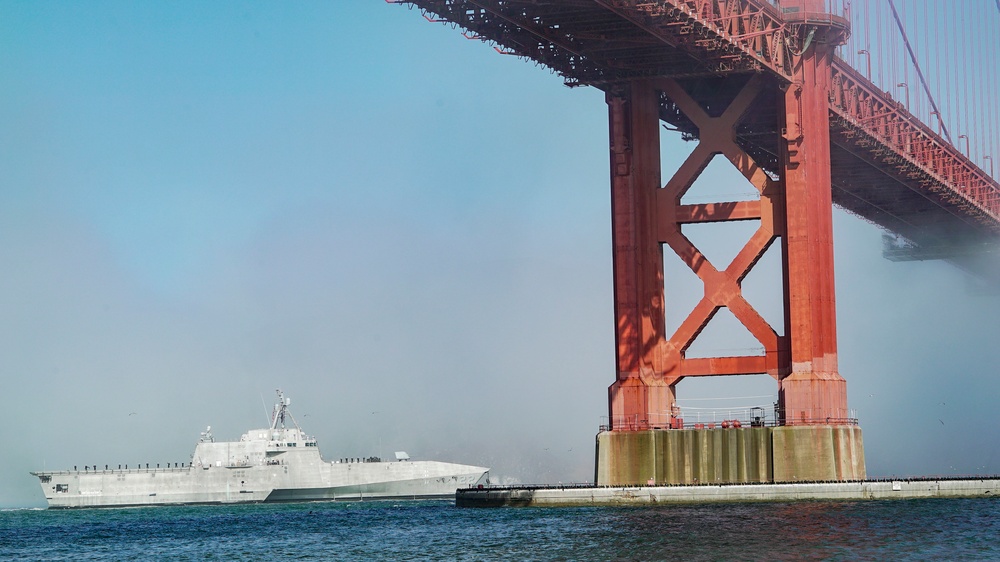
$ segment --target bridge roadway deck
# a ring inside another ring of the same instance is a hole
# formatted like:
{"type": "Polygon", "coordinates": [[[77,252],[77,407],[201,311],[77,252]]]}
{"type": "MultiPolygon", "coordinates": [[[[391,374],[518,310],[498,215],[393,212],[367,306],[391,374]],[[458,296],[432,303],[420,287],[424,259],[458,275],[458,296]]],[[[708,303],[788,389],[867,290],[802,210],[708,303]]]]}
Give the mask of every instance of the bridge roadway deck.
{"type": "MultiPolygon", "coordinates": [[[[434,15],[432,21],[452,22],[468,31],[466,36],[494,43],[501,52],[529,59],[558,72],[570,86],[589,85],[609,92],[635,78],[667,77],[676,80],[711,114],[726,106],[751,73],[768,75],[769,90],[760,95],[737,134],[737,142],[766,171],[777,176],[780,138],[776,116],[778,90],[788,86],[792,59],[784,16],[772,4],[759,0],[733,3],[727,10],[743,10],[747,13],[706,15],[704,10],[719,10],[723,4],[698,0],[662,0],[654,4],[624,0],[572,0],[561,2],[538,2],[534,0],[398,0],[434,15]]],[[[925,255],[948,259],[967,269],[975,267],[967,255],[995,250],[1000,235],[1000,185],[952,144],[908,112],[905,107],[843,61],[836,58],[830,104],[833,203],[908,240],[925,255]]],[[[660,117],[690,141],[698,138],[697,128],[664,97],[660,117]]],[[[978,274],[1000,279],[1000,270],[978,274]]]]}
{"type": "Polygon", "coordinates": [[[1000,475],[954,478],[885,479],[848,482],[806,482],[792,483],[655,486],[643,487],[549,486],[531,487],[494,487],[461,489],[456,492],[456,505],[460,507],[506,507],[631,506],[692,503],[826,501],[890,500],[895,499],[1000,497],[1000,475]]]}

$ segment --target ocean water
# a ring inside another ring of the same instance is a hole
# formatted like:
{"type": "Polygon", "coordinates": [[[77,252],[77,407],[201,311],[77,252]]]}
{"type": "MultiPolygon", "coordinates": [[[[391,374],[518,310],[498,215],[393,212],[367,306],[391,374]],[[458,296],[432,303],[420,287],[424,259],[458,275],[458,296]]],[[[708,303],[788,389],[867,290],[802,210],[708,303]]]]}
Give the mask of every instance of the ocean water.
{"type": "Polygon", "coordinates": [[[57,511],[24,509],[0,511],[0,560],[454,560],[1000,560],[1000,498],[850,502],[758,503],[620,508],[514,508],[480,509],[458,508],[446,501],[270,504],[227,506],[197,506],[57,511]]]}

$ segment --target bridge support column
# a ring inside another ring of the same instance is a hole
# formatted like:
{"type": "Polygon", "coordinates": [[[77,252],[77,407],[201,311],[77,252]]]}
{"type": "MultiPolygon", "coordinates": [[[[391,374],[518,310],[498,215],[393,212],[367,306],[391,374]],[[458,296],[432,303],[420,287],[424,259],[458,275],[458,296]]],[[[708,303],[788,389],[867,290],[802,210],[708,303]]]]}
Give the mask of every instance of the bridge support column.
{"type": "Polygon", "coordinates": [[[866,477],[861,432],[847,410],[846,385],[837,368],[828,103],[831,58],[835,44],[820,28],[803,26],[795,82],[786,88],[765,84],[762,77],[733,76],[713,85],[734,92],[727,108],[699,103],[679,82],[667,79],[635,80],[608,94],[610,137],[616,331],[616,381],[609,389],[609,424],[598,436],[596,483],[622,485],[823,480],[854,480],[866,477]],[[755,374],[770,374],[778,385],[777,427],[727,428],[687,428],[675,404],[677,383],[685,377],[755,374]],[[743,298],[741,282],[770,246],[780,239],[785,328],[781,335],[743,298]],[[761,356],[687,358],[687,350],[720,308],[727,307],[765,349],[761,356]],[[704,283],[704,296],[674,333],[667,337],[664,310],[662,245],[667,244],[704,283]],[[760,193],[760,200],[687,205],[680,201],[705,167],[718,154],[729,160],[760,193]],[[684,224],[721,222],[758,219],[760,227],[726,268],[711,263],[681,231],[684,224]],[[737,142],[738,125],[759,96],[777,110],[777,176],[767,173],[737,142]],[[682,113],[696,128],[699,144],[664,187],[659,178],[659,111],[682,113]]]}
{"type": "Polygon", "coordinates": [[[616,338],[616,380],[609,389],[609,410],[614,428],[637,430],[669,426],[674,405],[674,386],[665,376],[661,345],[665,332],[664,296],[662,251],[657,236],[656,194],[660,187],[659,122],[659,95],[648,81],[635,81],[617,95],[608,94],[611,150],[611,175],[615,313],[617,321],[616,338]]]}
{"type": "Polygon", "coordinates": [[[835,44],[830,44],[827,37],[813,32],[809,46],[799,58],[793,83],[783,92],[779,114],[782,137],[781,148],[786,210],[785,262],[787,331],[790,335],[791,371],[779,381],[779,398],[784,424],[791,425],[844,423],[848,418],[846,383],[838,371],[834,275],[829,112],[829,97],[832,60],[835,44]]]}

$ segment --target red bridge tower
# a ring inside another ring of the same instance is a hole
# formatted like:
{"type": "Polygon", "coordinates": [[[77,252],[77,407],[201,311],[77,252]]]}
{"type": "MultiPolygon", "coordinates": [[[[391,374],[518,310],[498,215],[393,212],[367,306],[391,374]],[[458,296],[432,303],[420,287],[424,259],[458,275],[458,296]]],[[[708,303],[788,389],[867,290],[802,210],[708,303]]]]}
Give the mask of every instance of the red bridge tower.
{"type": "Polygon", "coordinates": [[[610,426],[598,435],[597,483],[604,484],[783,481],[863,479],[865,472],[861,431],[847,409],[846,383],[838,371],[833,257],[829,104],[834,49],[848,38],[849,22],[824,10],[824,0],[785,0],[781,3],[786,23],[798,30],[792,84],[777,87],[759,76],[734,75],[718,79],[718,90],[730,96],[705,98],[701,82],[697,98],[681,80],[658,78],[634,80],[608,92],[610,135],[617,359],[617,379],[609,389],[610,426]],[[778,382],[778,419],[775,427],[685,429],[675,404],[675,386],[683,377],[755,374],[767,373],[778,382]],[[781,335],[742,297],[741,282],[768,249],[776,241],[781,246],[785,325],[781,335]],[[686,358],[687,349],[721,307],[727,307],[766,350],[763,356],[686,358]],[[761,200],[684,205],[680,200],[715,156],[726,157],[759,192],[761,200]],[[704,296],[672,335],[665,332],[663,247],[665,243],[704,283],[704,296]],[[712,264],[681,231],[684,224],[760,220],[760,227],[726,268],[712,264]],[[659,125],[666,106],[697,127],[698,146],[664,185],[660,177],[659,125]],[[737,133],[752,105],[759,109],[762,103],[773,108],[779,175],[768,174],[737,141],[737,133]]]}

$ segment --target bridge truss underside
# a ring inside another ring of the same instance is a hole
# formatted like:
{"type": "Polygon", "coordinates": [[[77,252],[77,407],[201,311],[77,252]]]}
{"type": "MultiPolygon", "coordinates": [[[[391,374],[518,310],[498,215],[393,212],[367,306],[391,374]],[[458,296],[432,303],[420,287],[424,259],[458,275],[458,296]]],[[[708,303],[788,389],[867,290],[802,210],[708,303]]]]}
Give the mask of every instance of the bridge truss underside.
{"type": "MultiPolygon", "coordinates": [[[[434,20],[454,23],[467,30],[467,36],[492,43],[502,52],[521,57],[555,70],[569,86],[594,86],[607,92],[633,79],[664,77],[677,80],[709,112],[722,110],[740,86],[734,75],[766,74],[773,99],[791,82],[798,27],[782,20],[782,14],[769,3],[743,0],[670,0],[643,2],[632,0],[407,0],[434,20]]],[[[975,274],[1000,280],[1000,271],[985,270],[974,258],[979,253],[995,251],[1000,231],[1000,185],[927,126],[917,120],[897,102],[840,59],[834,59],[830,107],[833,204],[906,239],[886,252],[890,259],[948,259],[975,274]]],[[[738,132],[738,144],[771,174],[778,174],[774,103],[762,95],[738,132]]],[[[691,140],[699,139],[698,129],[664,98],[660,118],[691,140]]]]}

